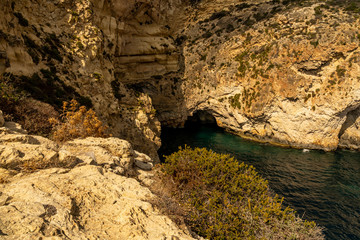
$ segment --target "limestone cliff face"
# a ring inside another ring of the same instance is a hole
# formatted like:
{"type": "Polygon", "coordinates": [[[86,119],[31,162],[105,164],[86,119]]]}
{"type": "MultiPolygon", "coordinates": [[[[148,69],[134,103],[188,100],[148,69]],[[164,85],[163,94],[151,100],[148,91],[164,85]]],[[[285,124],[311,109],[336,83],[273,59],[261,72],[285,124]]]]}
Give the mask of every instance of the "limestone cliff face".
{"type": "Polygon", "coordinates": [[[360,22],[348,6],[345,10],[341,7],[315,1],[302,4],[296,3],[287,5],[277,1],[253,1],[246,3],[234,3],[234,1],[202,1],[189,16],[184,29],[178,32],[177,39],[186,39],[181,46],[184,58],[183,81],[180,86],[182,90],[183,102],[182,112],[190,115],[199,110],[205,110],[213,114],[219,125],[239,135],[266,142],[303,148],[334,150],[339,146],[358,149],[360,143],[358,125],[360,101],[359,69],[360,57],[359,45],[360,41],[358,31],[360,22]]]}
{"type": "Polygon", "coordinates": [[[110,127],[112,135],[128,139],[138,148],[157,158],[156,151],[160,144],[160,124],[155,116],[155,112],[150,99],[146,94],[140,92],[129,84],[153,75],[159,75],[178,70],[177,62],[178,54],[172,54],[174,48],[169,39],[169,29],[168,22],[176,23],[170,19],[176,11],[177,1],[114,1],[78,1],[66,0],[33,2],[29,1],[6,1],[0,3],[1,14],[0,19],[0,73],[16,83],[16,86],[27,91],[32,97],[58,107],[63,100],[74,98],[78,99],[81,103],[92,107],[110,127]]]}
{"type": "Polygon", "coordinates": [[[357,110],[360,106],[359,81],[359,40],[358,35],[359,21],[350,13],[326,3],[309,3],[305,6],[275,4],[271,2],[231,5],[226,9],[211,15],[199,9],[197,24],[186,28],[192,40],[200,35],[191,35],[195,29],[201,32],[203,44],[197,45],[185,45],[184,52],[186,64],[185,77],[189,79],[184,85],[185,95],[192,96],[193,100],[187,101],[188,109],[207,109],[214,114],[219,124],[239,134],[261,140],[305,148],[335,149],[339,146],[356,148],[359,142],[355,140],[359,134],[355,123],[359,115],[357,110]],[[190,89],[191,84],[196,85],[190,89]],[[351,145],[346,144],[350,141],[351,145]]]}
{"type": "Polygon", "coordinates": [[[300,147],[332,150],[340,147],[359,148],[358,111],[360,105],[359,82],[359,21],[351,7],[334,5],[327,2],[309,1],[271,1],[263,0],[243,2],[224,0],[185,1],[177,0],[143,0],[79,1],[65,0],[32,2],[31,1],[1,1],[0,32],[0,74],[6,73],[19,87],[28,91],[32,97],[58,107],[63,100],[75,97],[87,105],[91,105],[109,126],[113,135],[127,139],[138,149],[156,158],[156,151],[160,144],[160,122],[165,125],[181,126],[188,117],[198,110],[204,110],[214,115],[219,125],[239,135],[263,141],[300,147]]]}

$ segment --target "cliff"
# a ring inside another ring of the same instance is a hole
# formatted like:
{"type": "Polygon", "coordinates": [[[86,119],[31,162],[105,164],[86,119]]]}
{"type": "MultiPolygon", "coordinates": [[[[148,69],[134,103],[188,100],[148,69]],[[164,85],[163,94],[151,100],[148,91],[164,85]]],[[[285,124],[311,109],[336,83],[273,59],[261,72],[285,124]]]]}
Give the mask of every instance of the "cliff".
{"type": "Polygon", "coordinates": [[[7,1],[0,3],[2,14],[0,18],[0,73],[29,97],[50,105],[59,111],[62,101],[76,98],[82,104],[92,107],[109,126],[113,135],[130,141],[137,150],[144,152],[157,160],[157,150],[160,145],[160,125],[182,126],[188,117],[200,110],[205,110],[216,118],[218,125],[236,134],[256,140],[295,147],[333,150],[339,147],[358,149],[359,145],[359,40],[358,2],[348,1],[275,1],[259,0],[239,3],[231,0],[182,1],[178,0],[102,1],[42,0],[40,4],[27,1],[7,1]]]}
{"type": "Polygon", "coordinates": [[[14,123],[4,121],[0,112],[0,237],[6,239],[21,239],[25,237],[63,239],[105,238],[110,239],[191,239],[190,233],[180,229],[167,217],[161,214],[146,201],[154,196],[145,185],[151,184],[151,167],[159,161],[157,151],[161,143],[160,138],[161,126],[181,127],[189,117],[202,110],[212,115],[219,126],[246,138],[292,147],[334,150],[338,147],[360,149],[360,58],[359,5],[358,1],[272,0],[241,1],[227,0],[44,0],[2,0],[0,5],[0,106],[6,120],[19,120],[30,134],[14,123]],[[113,138],[103,139],[92,138],[72,140],[62,145],[31,133],[49,134],[48,118],[59,116],[62,102],[73,98],[93,109],[108,126],[113,138]]]}
{"type": "Polygon", "coordinates": [[[155,115],[155,111],[149,97],[131,86],[131,81],[125,81],[124,72],[133,74],[135,79],[154,72],[159,73],[159,68],[165,71],[174,69],[173,62],[175,58],[166,54],[164,45],[169,41],[164,38],[168,33],[168,29],[155,23],[148,23],[154,18],[162,22],[168,21],[164,16],[162,2],[112,1],[44,1],[37,3],[26,1],[2,1],[0,5],[1,10],[0,25],[0,74],[4,76],[20,90],[24,90],[28,96],[51,105],[59,110],[62,101],[75,98],[82,104],[93,108],[110,127],[113,135],[128,139],[132,142],[137,149],[142,149],[156,159],[156,151],[160,145],[160,124],[155,115]],[[149,45],[156,42],[154,46],[149,45]]]}
{"type": "Polygon", "coordinates": [[[345,1],[341,7],[336,1],[282,1],[260,1],[236,4],[231,1],[208,1],[199,4],[180,35],[188,40],[182,44],[185,66],[182,86],[186,111],[191,114],[198,110],[206,110],[216,118],[218,125],[244,137],[272,143],[297,147],[331,150],[341,147],[359,149],[358,110],[359,106],[359,21],[356,12],[358,8],[355,2],[345,1]]]}

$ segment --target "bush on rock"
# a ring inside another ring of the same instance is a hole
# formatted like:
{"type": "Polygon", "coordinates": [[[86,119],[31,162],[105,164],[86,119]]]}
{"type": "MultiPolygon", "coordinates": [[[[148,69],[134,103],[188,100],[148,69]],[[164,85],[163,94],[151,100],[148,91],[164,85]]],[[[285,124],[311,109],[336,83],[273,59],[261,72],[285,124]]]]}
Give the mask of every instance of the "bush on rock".
{"type": "MultiPolygon", "coordinates": [[[[302,221],[291,208],[282,206],[282,199],[271,194],[268,186],[268,182],[258,175],[254,168],[238,161],[228,155],[218,154],[210,150],[197,148],[193,149],[186,147],[167,157],[158,174],[162,183],[171,193],[173,201],[177,201],[181,206],[183,214],[185,222],[196,233],[208,239],[324,239],[321,230],[314,222],[302,221]]],[[[170,207],[175,204],[165,204],[170,207]]],[[[163,201],[160,196],[159,202],[163,201]]]]}
{"type": "Polygon", "coordinates": [[[62,142],[77,138],[85,138],[90,136],[95,137],[107,137],[107,133],[106,135],[105,132],[107,128],[98,118],[95,113],[92,109],[87,110],[85,106],[80,106],[76,100],[72,100],[69,102],[64,102],[61,117],[61,121],[54,118],[50,118],[49,120],[53,127],[52,135],[52,139],[59,142],[62,142]]]}

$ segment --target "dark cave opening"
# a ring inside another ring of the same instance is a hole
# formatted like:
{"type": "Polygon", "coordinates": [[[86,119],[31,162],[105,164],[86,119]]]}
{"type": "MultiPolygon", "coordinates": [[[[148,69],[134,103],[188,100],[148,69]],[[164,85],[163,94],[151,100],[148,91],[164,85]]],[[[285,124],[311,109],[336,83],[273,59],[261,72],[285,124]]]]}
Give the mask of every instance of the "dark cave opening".
{"type": "Polygon", "coordinates": [[[224,130],[218,126],[215,118],[210,111],[202,110],[198,110],[193,113],[193,115],[188,117],[184,125],[184,127],[180,128],[169,127],[167,126],[162,126],[161,133],[161,138],[162,144],[158,152],[159,157],[162,163],[164,160],[164,155],[169,155],[172,153],[177,151],[180,146],[176,145],[175,147],[175,142],[180,142],[182,143],[181,147],[184,147],[186,145],[191,147],[193,139],[191,139],[196,137],[191,134],[200,131],[198,130],[203,128],[210,129],[214,132],[223,132],[224,130]]]}
{"type": "Polygon", "coordinates": [[[217,126],[215,117],[209,112],[204,110],[199,110],[195,112],[194,112],[192,116],[189,116],[185,124],[185,127],[189,127],[193,125],[200,125],[198,124],[205,125],[210,125],[217,126]]]}

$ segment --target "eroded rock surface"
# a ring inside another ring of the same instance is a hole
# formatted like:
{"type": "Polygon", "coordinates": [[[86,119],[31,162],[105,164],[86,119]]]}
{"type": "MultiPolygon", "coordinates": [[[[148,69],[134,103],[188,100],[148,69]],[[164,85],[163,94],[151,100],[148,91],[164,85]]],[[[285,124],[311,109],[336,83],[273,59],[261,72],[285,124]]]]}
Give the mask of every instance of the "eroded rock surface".
{"type": "Polygon", "coordinates": [[[157,150],[160,145],[160,124],[171,126],[182,126],[187,118],[198,111],[207,111],[216,118],[218,125],[242,136],[262,141],[298,147],[331,150],[341,147],[358,148],[358,128],[354,125],[346,131],[345,126],[350,127],[347,116],[360,106],[359,79],[359,33],[358,2],[351,5],[337,1],[275,1],[261,0],[255,1],[213,0],[191,1],[170,0],[90,1],[52,1],[42,0],[40,5],[22,0],[18,1],[2,1],[0,5],[4,13],[0,18],[0,74],[4,73],[21,88],[29,92],[32,97],[58,107],[64,99],[76,98],[83,104],[92,106],[104,122],[108,124],[113,135],[128,140],[135,149],[157,159],[157,150]]]}
{"type": "Polygon", "coordinates": [[[148,188],[142,185],[134,177],[139,173],[139,179],[143,179],[145,183],[152,184],[147,171],[152,169],[153,161],[150,157],[134,150],[129,142],[115,138],[89,138],[70,141],[60,146],[46,138],[18,133],[9,133],[5,131],[0,134],[0,239],[36,239],[40,238],[59,239],[183,239],[194,239],[182,230],[166,216],[159,213],[148,201],[154,197],[148,188]],[[138,169],[144,166],[144,170],[138,169]]]}
{"type": "Polygon", "coordinates": [[[0,8],[2,13],[0,17],[0,74],[5,76],[8,81],[14,83],[19,90],[25,90],[31,97],[50,104],[59,109],[63,101],[75,98],[83,105],[94,108],[103,121],[109,126],[113,136],[124,138],[128,140],[139,150],[148,154],[154,159],[158,158],[156,152],[160,145],[160,124],[156,117],[150,98],[145,94],[140,92],[129,84],[141,77],[163,74],[169,71],[177,71],[177,56],[169,54],[174,49],[167,39],[169,34],[168,28],[164,27],[172,14],[166,10],[175,8],[173,3],[164,8],[163,1],[63,1],[44,1],[37,3],[22,1],[1,1],[0,8]]]}
{"type": "MultiPolygon", "coordinates": [[[[333,150],[339,147],[359,148],[357,123],[359,114],[353,114],[360,104],[359,84],[360,56],[358,32],[360,21],[350,7],[345,8],[328,2],[309,1],[305,4],[296,3],[287,5],[283,2],[257,1],[238,3],[231,1],[201,1],[194,10],[182,30],[178,32],[178,39],[183,39],[181,46],[184,58],[184,70],[181,83],[174,83],[167,93],[174,90],[176,96],[182,96],[181,104],[171,110],[166,101],[157,96],[163,96],[161,87],[156,94],[149,93],[153,98],[153,104],[160,113],[158,117],[164,124],[176,126],[182,125],[187,115],[191,115],[199,111],[206,111],[215,117],[218,125],[244,137],[277,144],[306,148],[333,150]]],[[[176,99],[168,94],[169,99],[176,99]]]]}
{"type": "Polygon", "coordinates": [[[2,239],[23,239],[39,237],[56,237],[53,239],[95,239],[170,239],[177,237],[181,239],[193,239],[181,231],[169,218],[160,214],[146,200],[152,197],[152,193],[146,188],[141,186],[135,179],[123,177],[111,172],[105,171],[101,166],[85,165],[70,170],[60,169],[47,169],[26,176],[16,175],[6,184],[0,184],[0,217],[0,228],[2,235],[2,239]]]}

